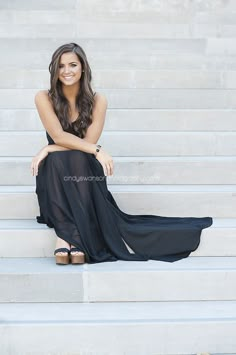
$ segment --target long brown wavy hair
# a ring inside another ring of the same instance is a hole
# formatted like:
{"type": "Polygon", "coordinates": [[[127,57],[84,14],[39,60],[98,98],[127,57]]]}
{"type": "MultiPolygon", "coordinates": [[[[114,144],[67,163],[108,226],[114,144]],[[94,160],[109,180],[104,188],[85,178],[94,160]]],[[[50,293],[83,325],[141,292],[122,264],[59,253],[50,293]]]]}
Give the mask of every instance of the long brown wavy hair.
{"type": "Polygon", "coordinates": [[[64,130],[68,130],[73,129],[79,137],[83,138],[89,125],[92,123],[92,111],[94,103],[94,93],[91,87],[92,73],[84,51],[77,43],[69,43],[61,46],[53,53],[51,61],[49,65],[50,79],[50,89],[48,90],[48,94],[52,101],[53,106],[56,113],[64,130]],[[76,97],[76,107],[79,113],[77,119],[72,123],[70,123],[69,118],[70,108],[68,100],[63,94],[61,81],[58,79],[59,75],[59,67],[61,55],[68,52],[73,52],[77,55],[82,67],[82,71],[80,81],[80,89],[76,97]]]}

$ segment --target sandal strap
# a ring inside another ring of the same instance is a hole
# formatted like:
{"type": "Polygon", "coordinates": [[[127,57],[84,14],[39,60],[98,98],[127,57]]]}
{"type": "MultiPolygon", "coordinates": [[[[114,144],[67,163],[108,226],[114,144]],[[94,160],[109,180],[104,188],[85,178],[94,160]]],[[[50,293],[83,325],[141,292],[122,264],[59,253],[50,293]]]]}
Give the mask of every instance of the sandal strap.
{"type": "Polygon", "coordinates": [[[59,248],[54,251],[54,255],[58,252],[65,252],[70,253],[70,250],[67,248],[59,248]]]}
{"type": "Polygon", "coordinates": [[[70,252],[77,252],[75,251],[80,252],[84,252],[82,250],[77,247],[72,247],[70,250],[70,252]]]}

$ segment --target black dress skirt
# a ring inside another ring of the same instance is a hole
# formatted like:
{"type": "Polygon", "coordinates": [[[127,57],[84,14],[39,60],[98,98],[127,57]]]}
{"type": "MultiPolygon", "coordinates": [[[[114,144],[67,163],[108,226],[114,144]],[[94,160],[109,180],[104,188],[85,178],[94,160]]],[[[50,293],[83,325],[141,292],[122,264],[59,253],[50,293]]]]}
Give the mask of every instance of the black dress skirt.
{"type": "MultiPolygon", "coordinates": [[[[39,205],[40,215],[36,217],[38,223],[43,223],[55,230],[56,235],[73,245],[80,248],[85,254],[87,263],[95,263],[120,260],[137,261],[158,260],[168,262],[173,262],[186,257],[199,246],[202,229],[212,226],[212,217],[168,217],[153,215],[131,215],[120,210],[107,186],[106,178],[102,166],[93,154],[77,150],[51,152],[41,163],[36,178],[36,192],[39,205]]],[[[46,131],[49,145],[55,143],[46,131]]]]}

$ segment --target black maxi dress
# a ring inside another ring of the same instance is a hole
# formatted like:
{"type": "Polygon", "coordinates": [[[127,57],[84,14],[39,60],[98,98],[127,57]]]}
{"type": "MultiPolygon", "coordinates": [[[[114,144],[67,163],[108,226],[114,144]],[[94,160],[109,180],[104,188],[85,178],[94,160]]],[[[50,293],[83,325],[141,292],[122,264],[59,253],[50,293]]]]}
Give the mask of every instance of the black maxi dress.
{"type": "MultiPolygon", "coordinates": [[[[168,217],[153,215],[132,215],[121,211],[107,187],[107,183],[102,166],[93,154],[77,150],[68,150],[66,151],[58,151],[50,153],[40,164],[36,178],[36,192],[39,205],[40,215],[36,217],[38,223],[43,223],[55,230],[56,235],[73,245],[78,247],[84,252],[87,263],[95,263],[120,260],[137,261],[158,260],[168,262],[173,262],[186,257],[199,246],[202,229],[212,226],[212,217],[168,217]]],[[[49,145],[55,143],[46,131],[49,145]]],[[[76,135],[72,128],[67,131],[76,135]]]]}

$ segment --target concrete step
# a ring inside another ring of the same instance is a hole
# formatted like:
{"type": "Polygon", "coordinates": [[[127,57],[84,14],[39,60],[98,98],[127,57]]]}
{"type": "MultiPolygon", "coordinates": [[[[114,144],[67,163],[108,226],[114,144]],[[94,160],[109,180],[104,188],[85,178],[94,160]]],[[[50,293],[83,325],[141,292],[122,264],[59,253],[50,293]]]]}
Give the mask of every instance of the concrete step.
{"type": "MultiPolygon", "coordinates": [[[[166,216],[183,217],[187,216],[196,217],[209,216],[217,218],[236,218],[236,189],[235,185],[205,185],[177,186],[167,185],[163,186],[153,185],[108,185],[108,189],[112,194],[120,209],[129,214],[150,214],[166,216]]],[[[0,186],[0,213],[1,219],[35,219],[35,216],[39,214],[37,197],[34,186],[0,186]]]]}
{"type": "MultiPolygon", "coordinates": [[[[97,39],[104,38],[114,38],[118,39],[137,38],[142,39],[165,38],[169,39],[170,38],[193,38],[191,37],[199,38],[203,31],[201,28],[195,25],[193,30],[189,24],[176,24],[171,26],[167,24],[162,25],[153,23],[118,23],[108,22],[106,23],[94,21],[95,22],[81,20],[81,22],[74,18],[70,25],[71,26],[63,26],[60,24],[38,24],[38,20],[35,24],[17,24],[13,23],[9,28],[9,24],[1,24],[0,31],[0,38],[35,38],[40,32],[40,38],[48,38],[53,37],[69,38],[71,29],[71,38],[93,38],[97,39]]],[[[213,32],[217,33],[218,25],[204,25],[205,35],[213,32]]],[[[220,33],[223,35],[227,33],[225,26],[221,25],[220,28],[220,33]]]]}
{"type": "MultiPolygon", "coordinates": [[[[103,22],[107,22],[107,20],[111,19],[115,21],[121,21],[126,22],[139,20],[144,21],[152,20],[154,17],[159,23],[167,21],[166,14],[167,7],[164,4],[164,7],[152,1],[146,2],[141,0],[137,3],[136,1],[132,0],[128,2],[122,1],[118,1],[111,5],[107,0],[103,1],[100,0],[100,6],[94,1],[88,0],[90,1],[80,1],[79,4],[77,14],[80,15],[79,19],[84,17],[90,20],[96,19],[103,22]],[[94,13],[93,8],[97,14],[97,18],[94,13]]],[[[181,7],[181,3],[178,10],[173,8],[168,18],[170,17],[170,23],[186,23],[188,19],[188,14],[185,7],[181,7]]],[[[5,7],[2,3],[1,7],[3,14],[2,19],[5,19],[8,14],[15,14],[16,17],[21,19],[21,8],[15,1],[15,4],[7,4],[5,7]]],[[[45,14],[53,10],[57,13],[55,4],[47,6],[42,0],[40,4],[32,4],[29,10],[30,17],[37,13],[42,9],[45,14]]],[[[60,1],[58,6],[63,8],[66,2],[60,1]]],[[[22,5],[23,9],[27,2],[24,0],[22,5]]],[[[70,4],[73,8],[75,2],[70,4]]],[[[36,16],[35,21],[39,21],[36,16]]],[[[197,12],[193,7],[191,10],[195,10],[197,12]]]]}
{"type": "MultiPolygon", "coordinates": [[[[161,51],[157,54],[155,53],[148,55],[149,51],[146,53],[129,53],[129,58],[122,51],[118,55],[107,51],[105,56],[99,52],[94,53],[92,48],[87,50],[87,55],[94,74],[97,69],[119,69],[117,70],[125,69],[132,70],[133,68],[140,69],[144,69],[148,68],[154,70],[205,70],[205,73],[215,70],[225,70],[226,73],[229,70],[236,71],[235,55],[232,53],[229,57],[223,53],[207,56],[203,53],[184,53],[176,52],[173,56],[161,51]]],[[[27,68],[44,69],[49,61],[51,52],[47,54],[39,53],[35,54],[30,52],[26,55],[33,59],[26,64],[24,60],[24,53],[22,53],[22,58],[19,58],[18,62],[18,66],[27,68]]],[[[14,67],[16,64],[11,57],[8,58],[3,54],[0,59],[0,63],[2,63],[7,67],[14,67]]]]}
{"type": "MultiPolygon", "coordinates": [[[[209,110],[183,110],[179,109],[173,110],[149,109],[108,109],[105,122],[104,131],[173,131],[201,131],[205,132],[210,131],[236,131],[236,119],[235,121],[236,110],[231,109],[219,110],[215,109],[209,110]]],[[[25,131],[44,130],[44,128],[39,117],[36,109],[0,109],[0,131],[25,131]]]]}
{"type": "Polygon", "coordinates": [[[70,34],[69,29],[71,30],[71,38],[89,38],[98,39],[102,38],[129,39],[175,39],[198,39],[208,37],[219,37],[234,38],[236,31],[236,25],[216,24],[171,24],[167,23],[163,24],[159,24],[155,23],[155,17],[152,16],[153,21],[147,22],[133,21],[129,23],[119,21],[114,23],[110,18],[107,22],[103,22],[96,20],[92,20],[80,16],[80,19],[72,20],[69,26],[63,26],[60,24],[38,24],[39,20],[32,24],[19,24],[11,23],[11,26],[5,23],[1,24],[0,31],[0,38],[35,38],[40,32],[40,38],[49,38],[53,36],[64,38],[68,38],[70,34]]]}
{"type": "MultiPolygon", "coordinates": [[[[120,46],[121,38],[80,38],[80,44],[88,55],[92,54],[101,53],[101,47],[103,50],[103,56],[107,51],[111,55],[115,53],[123,56],[126,52],[126,58],[130,53],[133,56],[140,55],[140,50],[144,53],[148,53],[148,56],[159,55],[169,55],[169,57],[177,55],[193,55],[208,56],[208,63],[210,63],[209,57],[218,55],[223,56],[224,61],[226,57],[227,57],[236,55],[236,50],[234,47],[234,38],[217,38],[211,37],[205,38],[188,39],[177,39],[173,38],[165,39],[143,39],[136,38],[122,39],[122,47],[120,46]]],[[[5,51],[5,58],[9,57],[17,51],[19,57],[23,54],[28,56],[29,51],[43,54],[48,53],[52,54],[54,48],[56,49],[61,44],[61,38],[56,36],[52,39],[49,35],[48,38],[9,38],[6,42],[5,38],[0,38],[0,44],[3,54],[5,51]]],[[[70,36],[62,39],[64,43],[72,41],[73,37],[70,36]]],[[[170,61],[173,63],[174,58],[170,61]]],[[[77,41],[77,37],[73,40],[77,41]]]]}
{"type": "Polygon", "coordinates": [[[59,24],[61,25],[66,24],[68,25],[72,23],[75,18],[74,13],[76,11],[68,9],[64,10],[58,10],[55,8],[52,10],[45,9],[37,10],[36,9],[32,10],[30,5],[30,9],[28,6],[27,11],[23,10],[19,10],[11,9],[5,10],[1,9],[0,16],[0,23],[5,25],[10,23],[13,25],[33,25],[40,24],[44,25],[53,24],[59,24]]]}
{"type": "MultiPolygon", "coordinates": [[[[236,157],[114,157],[114,176],[107,176],[107,181],[110,185],[119,184],[125,185],[128,184],[141,184],[148,185],[152,184],[165,185],[174,185],[209,184],[213,185],[224,184],[236,184],[236,157]]],[[[0,176],[0,185],[35,185],[35,179],[30,172],[31,158],[27,157],[0,157],[0,170],[2,173],[0,176]]]]}
{"type": "MultiPolygon", "coordinates": [[[[118,13],[135,12],[150,11],[157,12],[161,14],[168,15],[168,10],[171,16],[189,15],[190,10],[192,15],[203,12],[203,14],[212,15],[209,9],[214,9],[223,12],[231,13],[232,11],[236,10],[236,4],[232,1],[226,3],[210,1],[207,3],[199,1],[196,4],[191,2],[174,4],[174,6],[162,1],[159,3],[154,0],[147,1],[141,0],[137,3],[137,0],[130,0],[127,2],[124,0],[119,0],[112,4],[107,0],[100,0],[100,8],[96,1],[97,0],[88,0],[79,2],[82,9],[92,12],[93,7],[98,13],[102,13],[102,12],[111,14],[117,12],[118,13]]],[[[30,9],[40,9],[53,10],[59,8],[66,9],[75,6],[77,0],[69,0],[71,1],[61,0],[58,1],[58,7],[55,3],[51,4],[47,4],[46,0],[41,0],[40,3],[33,2],[30,9]]],[[[22,0],[22,5],[20,6],[16,0],[12,0],[10,4],[6,3],[2,3],[0,9],[11,9],[22,10],[28,9],[28,0],[22,0]]]]}
{"type": "MultiPolygon", "coordinates": [[[[171,53],[181,54],[181,56],[190,54],[205,55],[208,48],[204,38],[198,39],[151,39],[140,39],[138,38],[122,39],[122,47],[120,38],[94,38],[96,39],[88,38],[80,38],[79,43],[87,54],[93,53],[94,54],[104,52],[109,52],[111,55],[115,53],[123,54],[126,53],[126,58],[129,54],[136,55],[140,55],[140,52],[145,53],[149,56],[162,54],[171,55],[171,53]]],[[[49,35],[48,38],[9,38],[6,42],[5,38],[0,38],[0,45],[3,52],[9,50],[6,54],[8,57],[17,50],[19,49],[19,57],[22,52],[26,57],[29,52],[46,53],[52,54],[55,49],[62,44],[60,36],[56,36],[52,39],[49,35]]],[[[71,36],[67,38],[63,38],[63,43],[70,42],[74,39],[71,36]]],[[[213,38],[211,43],[212,47],[214,43],[213,38]]],[[[231,44],[233,43],[233,39],[231,39],[231,44]]],[[[74,40],[78,40],[77,36],[74,40]]]]}
{"type": "MultiPolygon", "coordinates": [[[[75,9],[77,1],[75,0],[58,0],[57,3],[53,2],[49,3],[45,0],[41,0],[38,2],[33,0],[30,4],[30,9],[33,10],[57,10],[61,9],[66,10],[71,8],[71,7],[75,9]]],[[[29,4],[28,0],[22,0],[20,5],[18,1],[19,0],[11,0],[11,2],[1,2],[0,5],[0,9],[7,10],[7,9],[16,10],[28,10],[29,8],[29,4]]]]}
{"type": "Polygon", "coordinates": [[[0,280],[1,290],[0,303],[19,302],[139,302],[171,301],[220,300],[235,300],[236,287],[235,283],[236,271],[236,257],[189,257],[173,263],[151,260],[144,262],[132,262],[119,260],[114,262],[107,262],[92,264],[73,265],[69,264],[65,266],[56,265],[55,258],[0,258],[0,280]]]}
{"type": "MultiPolygon", "coordinates": [[[[84,20],[95,23],[96,22],[104,24],[111,22],[114,24],[120,23],[124,24],[129,23],[139,24],[148,23],[157,23],[159,26],[168,24],[170,26],[187,25],[189,22],[189,13],[184,9],[180,9],[181,4],[179,4],[178,11],[168,11],[162,7],[161,12],[158,4],[154,5],[151,1],[147,2],[141,1],[138,4],[136,1],[122,2],[117,2],[116,6],[105,0],[105,2],[100,0],[99,4],[95,1],[91,2],[91,1],[80,1],[79,5],[77,9],[76,18],[81,24],[84,20]]],[[[66,12],[61,10],[45,8],[40,4],[41,9],[31,8],[33,7],[27,8],[27,12],[8,5],[6,10],[1,8],[0,19],[0,23],[6,24],[10,22],[17,24],[68,24],[74,21],[75,17],[75,10],[66,9],[66,12]]],[[[220,24],[225,25],[229,24],[233,25],[235,20],[233,15],[226,11],[222,11],[222,13],[212,16],[211,12],[199,12],[195,9],[194,17],[195,23],[206,24],[220,24]]]]}
{"type": "MultiPolygon", "coordinates": [[[[27,11],[15,10],[14,8],[6,10],[1,9],[0,18],[0,23],[6,24],[10,22],[17,24],[69,24],[76,20],[80,23],[84,21],[103,23],[112,22],[114,24],[118,23],[122,24],[131,23],[139,24],[156,23],[160,25],[165,25],[167,21],[169,24],[176,25],[180,24],[187,25],[188,23],[188,18],[185,14],[171,13],[167,20],[165,12],[164,15],[158,11],[156,6],[146,6],[152,3],[144,3],[140,6],[141,2],[139,3],[135,2],[132,6],[130,2],[117,4],[119,8],[115,4],[111,7],[109,3],[104,4],[104,7],[98,6],[95,1],[92,5],[91,2],[80,1],[75,17],[75,10],[66,9],[66,12],[61,10],[53,9],[53,11],[49,9],[40,10],[28,8],[27,11]]],[[[211,17],[207,22],[207,18],[199,18],[198,22],[203,23],[212,23],[211,17]]],[[[221,23],[224,24],[227,20],[222,17],[221,23]]],[[[235,24],[234,23],[231,19],[231,24],[235,24]]]]}
{"type": "MultiPolygon", "coordinates": [[[[57,237],[53,229],[49,228],[45,225],[37,223],[36,219],[28,220],[9,220],[0,220],[0,257],[11,258],[23,257],[28,258],[37,257],[41,258],[46,257],[52,257],[55,247],[57,237]]],[[[218,256],[231,257],[236,256],[236,219],[225,219],[217,218],[213,220],[213,225],[209,228],[203,229],[201,236],[201,242],[197,250],[191,253],[191,257],[214,257],[218,256]]],[[[130,252],[134,252],[131,249],[130,252]]]]}
{"type": "Polygon", "coordinates": [[[226,7],[222,6],[221,11],[213,13],[210,11],[205,10],[201,11],[195,13],[195,23],[202,24],[217,24],[215,23],[222,24],[231,25],[235,23],[235,12],[233,12],[233,8],[230,8],[231,5],[235,6],[235,3],[234,5],[232,1],[231,3],[228,3],[226,7]]]}
{"type": "MultiPolygon", "coordinates": [[[[127,157],[128,156],[135,156],[160,157],[169,156],[173,157],[178,156],[236,156],[236,132],[157,132],[125,131],[121,132],[113,131],[104,132],[98,142],[113,156],[127,157]]],[[[0,139],[2,143],[0,147],[0,156],[5,157],[13,156],[20,157],[25,156],[31,157],[37,154],[42,147],[48,144],[46,137],[45,131],[40,132],[30,131],[25,132],[0,132],[0,139]]]]}
{"type": "MultiPolygon", "coordinates": [[[[225,70],[226,72],[229,70],[236,71],[236,65],[235,56],[216,55],[207,56],[203,54],[193,53],[185,53],[183,54],[178,52],[171,56],[167,53],[158,52],[158,55],[154,53],[149,53],[151,49],[147,52],[139,53],[131,53],[130,51],[128,58],[125,51],[124,53],[120,47],[120,52],[110,51],[108,47],[107,51],[102,52],[99,48],[95,53],[92,48],[89,48],[86,53],[94,75],[97,70],[131,70],[135,69],[144,70],[148,68],[152,70],[205,70],[206,75],[210,71],[225,70]]],[[[54,47],[56,50],[56,45],[53,43],[51,48],[46,51],[42,48],[39,52],[38,50],[30,51],[26,48],[23,52],[20,47],[18,49],[19,55],[16,63],[13,53],[10,57],[8,52],[3,52],[0,58],[0,63],[3,67],[17,70],[20,68],[39,70],[44,70],[48,67],[54,47]]],[[[7,39],[12,43],[13,39],[7,39]]],[[[38,38],[34,40],[37,42],[38,38]]]]}
{"type": "MultiPolygon", "coordinates": [[[[0,31],[0,38],[33,38],[38,37],[40,32],[40,38],[56,37],[60,37],[61,39],[68,38],[71,33],[71,38],[74,39],[80,35],[78,25],[72,23],[68,26],[64,26],[60,24],[45,24],[41,25],[37,24],[28,25],[20,24],[11,24],[12,25],[6,24],[1,24],[0,31]]],[[[84,35],[87,38],[86,34],[85,32],[84,35]]]]}
{"type": "Polygon", "coordinates": [[[210,37],[212,38],[208,38],[207,43],[208,41],[205,54],[209,56],[214,55],[221,55],[221,53],[225,53],[223,54],[229,56],[233,55],[233,57],[236,53],[236,47],[235,49],[232,45],[234,41],[234,38],[216,38],[210,37]]]}
{"type": "Polygon", "coordinates": [[[216,3],[212,1],[207,3],[202,1],[194,2],[188,2],[184,3],[180,2],[171,4],[164,2],[157,2],[149,1],[145,3],[142,1],[138,3],[134,1],[130,1],[125,4],[121,3],[116,6],[112,6],[107,0],[103,0],[98,3],[94,0],[92,1],[84,1],[79,8],[78,17],[80,19],[85,18],[94,21],[107,22],[111,20],[115,22],[139,22],[156,21],[159,25],[163,24],[167,24],[171,25],[176,24],[186,24],[190,22],[204,24],[220,24],[229,25],[235,24],[235,7],[233,1],[227,3],[218,2],[216,3]]]}
{"type": "MultiPolygon", "coordinates": [[[[236,346],[235,334],[236,320],[236,301],[208,302],[200,302],[159,302],[95,303],[80,304],[76,303],[66,304],[62,303],[56,304],[8,304],[0,305],[2,319],[0,323],[1,349],[1,355],[16,355],[27,354],[29,349],[34,349],[37,343],[37,353],[41,355],[52,354],[71,355],[80,353],[82,355],[119,355],[123,354],[132,355],[146,355],[161,354],[165,355],[184,354],[233,354],[236,346]]],[[[36,352],[29,352],[34,355],[36,352]]]]}
{"type": "Polygon", "coordinates": [[[84,21],[83,17],[80,22],[71,21],[70,26],[63,27],[61,24],[38,24],[38,22],[31,24],[18,24],[12,23],[10,27],[6,23],[1,24],[0,33],[0,38],[35,38],[39,32],[40,34],[40,38],[56,37],[67,38],[71,35],[72,39],[74,37],[98,39],[102,38],[127,39],[172,39],[196,39],[208,37],[219,37],[234,38],[236,31],[236,25],[202,24],[157,24],[153,22],[143,23],[138,22],[127,23],[121,22],[115,23],[112,21],[105,22],[91,21],[84,21]]]}
{"type": "MultiPolygon", "coordinates": [[[[178,89],[211,89],[236,88],[236,71],[218,71],[192,70],[139,70],[135,69],[131,70],[98,70],[93,73],[93,82],[96,87],[109,89],[136,88],[144,89],[149,88],[178,89]]],[[[30,76],[28,69],[18,69],[15,70],[11,69],[0,70],[1,79],[0,87],[1,89],[34,88],[36,87],[44,89],[46,87],[50,87],[50,79],[48,70],[30,70],[30,76]]]]}
{"type": "Polygon", "coordinates": [[[156,0],[148,1],[142,0],[137,3],[135,0],[130,0],[129,2],[121,1],[117,1],[116,6],[110,4],[108,0],[100,0],[99,4],[94,0],[90,0],[88,1],[82,1],[81,4],[82,14],[95,18],[95,13],[97,13],[104,16],[103,21],[108,15],[111,17],[117,13],[117,17],[127,15],[131,12],[132,14],[146,12],[148,11],[157,14],[157,19],[167,23],[170,17],[170,24],[186,22],[186,19],[196,20],[196,22],[200,22],[198,16],[207,16],[211,18],[214,17],[222,17],[222,21],[224,19],[223,15],[228,15],[227,19],[232,13],[231,22],[233,17],[232,11],[236,10],[236,6],[233,0],[226,3],[220,1],[216,3],[213,1],[204,2],[204,1],[182,3],[181,1],[177,3],[169,3],[165,1],[154,1],[156,0]],[[214,8],[215,12],[210,11],[214,8]],[[97,11],[94,13],[93,10],[97,11]]]}
{"type": "MultiPolygon", "coordinates": [[[[236,104],[234,98],[235,93],[233,89],[190,89],[124,89],[103,89],[95,86],[95,91],[100,92],[105,94],[108,100],[109,108],[136,109],[236,109],[236,104]]],[[[35,108],[34,99],[35,93],[39,90],[38,89],[0,89],[0,95],[2,99],[0,103],[0,109],[27,109],[35,108]],[[11,100],[13,96],[15,100],[11,100]]]]}

